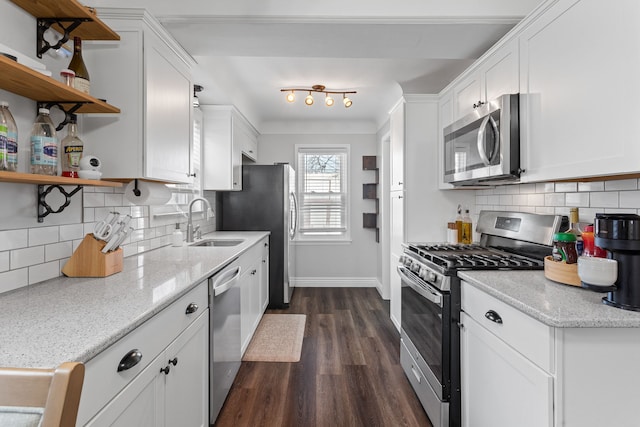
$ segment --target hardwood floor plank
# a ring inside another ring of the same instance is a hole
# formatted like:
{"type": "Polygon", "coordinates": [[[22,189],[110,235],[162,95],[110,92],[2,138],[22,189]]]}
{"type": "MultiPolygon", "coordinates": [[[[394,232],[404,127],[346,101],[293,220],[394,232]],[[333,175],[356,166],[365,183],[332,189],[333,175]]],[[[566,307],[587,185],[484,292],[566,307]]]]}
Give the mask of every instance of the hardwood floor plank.
{"type": "Polygon", "coordinates": [[[382,300],[375,288],[296,288],[289,310],[267,310],[272,313],[307,314],[307,319],[300,363],[243,362],[230,393],[215,425],[221,427],[267,426],[272,427],[360,427],[379,426],[432,427],[400,365],[399,358],[399,335],[389,318],[389,303],[382,300]]]}

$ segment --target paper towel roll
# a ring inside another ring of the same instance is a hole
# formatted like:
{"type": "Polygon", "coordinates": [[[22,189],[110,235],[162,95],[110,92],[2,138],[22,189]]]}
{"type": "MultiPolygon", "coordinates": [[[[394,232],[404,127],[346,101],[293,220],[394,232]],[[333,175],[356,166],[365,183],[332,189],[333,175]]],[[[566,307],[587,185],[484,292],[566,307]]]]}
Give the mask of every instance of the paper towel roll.
{"type": "Polygon", "coordinates": [[[171,198],[172,194],[170,189],[166,185],[158,183],[139,180],[137,180],[137,189],[140,191],[138,197],[134,192],[135,185],[136,180],[130,182],[125,188],[125,198],[131,203],[137,205],[159,205],[166,204],[171,198]]]}

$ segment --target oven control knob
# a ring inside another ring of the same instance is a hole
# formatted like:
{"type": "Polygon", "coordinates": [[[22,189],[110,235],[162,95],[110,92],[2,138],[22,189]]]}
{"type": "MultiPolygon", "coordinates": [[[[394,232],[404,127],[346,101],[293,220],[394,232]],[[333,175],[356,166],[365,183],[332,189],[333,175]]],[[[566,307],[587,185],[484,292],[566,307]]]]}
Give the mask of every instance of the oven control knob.
{"type": "Polygon", "coordinates": [[[426,271],[426,273],[424,279],[430,282],[435,282],[437,277],[435,273],[432,271],[426,271]]]}

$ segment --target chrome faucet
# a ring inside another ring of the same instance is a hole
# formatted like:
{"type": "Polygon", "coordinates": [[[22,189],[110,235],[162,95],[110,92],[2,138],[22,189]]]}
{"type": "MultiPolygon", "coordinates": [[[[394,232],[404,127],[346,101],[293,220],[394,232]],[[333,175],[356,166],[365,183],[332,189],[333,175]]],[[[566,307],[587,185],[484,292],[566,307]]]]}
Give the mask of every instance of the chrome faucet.
{"type": "Polygon", "coordinates": [[[211,208],[209,201],[202,197],[198,197],[193,199],[189,204],[188,215],[188,221],[186,231],[186,241],[189,243],[193,242],[195,233],[199,227],[194,228],[192,218],[192,207],[194,203],[198,201],[202,201],[206,205],[205,214],[205,220],[209,220],[209,212],[211,208]]]}

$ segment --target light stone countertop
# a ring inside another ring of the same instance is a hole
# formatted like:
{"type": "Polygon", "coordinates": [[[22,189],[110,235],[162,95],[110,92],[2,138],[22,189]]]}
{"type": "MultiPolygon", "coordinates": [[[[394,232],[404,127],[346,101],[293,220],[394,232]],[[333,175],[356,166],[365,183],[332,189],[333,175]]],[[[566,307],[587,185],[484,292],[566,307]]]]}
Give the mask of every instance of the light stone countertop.
{"type": "Polygon", "coordinates": [[[0,295],[0,367],[34,367],[53,368],[66,361],[86,362],[182,296],[269,234],[268,232],[212,232],[202,238],[246,239],[240,245],[229,247],[197,247],[189,246],[175,247],[167,246],[124,259],[123,271],[105,278],[72,278],[62,277],[26,287],[0,295]]]}
{"type": "Polygon", "coordinates": [[[640,312],[629,311],[609,306],[602,303],[602,298],[607,293],[599,293],[572,286],[562,284],[546,279],[543,271],[459,271],[458,276],[473,286],[540,321],[548,326],[566,328],[574,327],[583,328],[640,328],[640,312]]]}

